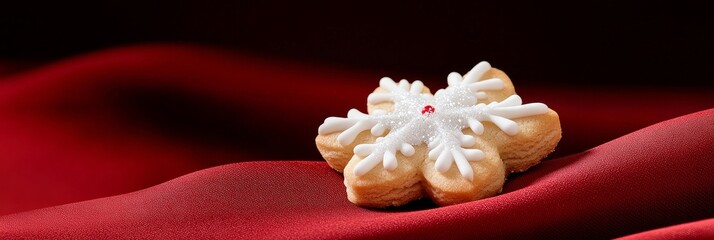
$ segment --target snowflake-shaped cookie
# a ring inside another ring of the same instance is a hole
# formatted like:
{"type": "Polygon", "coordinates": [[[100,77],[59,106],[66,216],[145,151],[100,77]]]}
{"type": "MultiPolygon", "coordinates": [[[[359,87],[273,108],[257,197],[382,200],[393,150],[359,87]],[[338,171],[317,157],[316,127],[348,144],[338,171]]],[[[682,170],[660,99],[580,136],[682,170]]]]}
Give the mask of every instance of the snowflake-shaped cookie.
{"type": "Polygon", "coordinates": [[[525,170],[535,164],[552,151],[560,138],[561,133],[557,114],[542,103],[522,104],[521,98],[514,94],[512,83],[504,73],[491,67],[487,62],[481,62],[463,77],[453,71],[447,78],[449,86],[432,95],[420,80],[410,83],[406,80],[396,82],[389,78],[382,78],[379,87],[368,98],[368,115],[352,108],[346,118],[330,117],[320,126],[316,143],[323,156],[335,170],[344,171],[349,200],[356,204],[373,207],[397,206],[422,197],[425,193],[442,206],[488,197],[500,192],[507,173],[525,170]]]}

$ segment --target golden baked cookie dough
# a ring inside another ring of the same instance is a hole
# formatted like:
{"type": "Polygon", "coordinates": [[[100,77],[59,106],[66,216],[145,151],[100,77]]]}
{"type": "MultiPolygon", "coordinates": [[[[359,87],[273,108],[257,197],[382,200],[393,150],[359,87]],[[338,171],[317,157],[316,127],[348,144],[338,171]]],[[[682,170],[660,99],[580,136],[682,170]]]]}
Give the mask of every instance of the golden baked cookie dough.
{"type": "Polygon", "coordinates": [[[561,137],[561,129],[557,113],[543,104],[522,104],[507,74],[482,61],[463,77],[454,73],[449,75],[449,87],[435,97],[418,80],[410,84],[404,80],[398,83],[385,78],[369,97],[368,115],[351,110],[347,118],[328,118],[320,128],[316,141],[316,145],[323,157],[334,170],[344,173],[344,182],[349,200],[358,206],[379,208],[402,205],[425,196],[442,206],[472,201],[492,196],[501,192],[507,175],[512,172],[524,171],[537,164],[554,149],[561,137]],[[395,110],[395,102],[404,102],[401,111],[416,109],[415,117],[422,120],[405,120],[400,124],[393,122],[384,123],[395,110]],[[443,131],[421,136],[422,141],[418,142],[414,140],[413,127],[404,124],[415,124],[443,131]],[[460,140],[460,143],[433,140],[445,137],[460,140]],[[361,145],[362,155],[375,154],[372,158],[355,153],[356,146],[361,145]],[[436,150],[431,158],[429,152],[443,145],[441,154],[436,150]],[[399,131],[400,136],[388,138],[390,133],[399,131]],[[444,109],[450,109],[448,115],[440,115],[444,109]],[[452,130],[461,132],[443,134],[452,130]],[[507,106],[498,107],[497,102],[507,106]],[[436,160],[443,156],[445,161],[436,160]],[[381,136],[384,140],[376,142],[381,136]]]}

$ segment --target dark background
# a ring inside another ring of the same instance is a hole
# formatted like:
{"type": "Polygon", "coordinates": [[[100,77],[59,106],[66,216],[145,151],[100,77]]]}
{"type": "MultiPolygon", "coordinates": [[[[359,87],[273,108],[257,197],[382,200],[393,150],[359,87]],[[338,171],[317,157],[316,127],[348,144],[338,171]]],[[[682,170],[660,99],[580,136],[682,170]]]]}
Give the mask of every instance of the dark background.
{"type": "Polygon", "coordinates": [[[451,71],[464,72],[480,60],[486,60],[510,74],[512,79],[522,79],[518,85],[539,83],[593,87],[622,84],[628,87],[661,87],[690,88],[709,87],[714,66],[714,27],[711,8],[701,5],[677,2],[657,2],[627,3],[623,1],[571,2],[543,3],[536,0],[524,3],[485,1],[464,4],[382,3],[285,3],[273,1],[183,1],[179,2],[99,1],[93,3],[43,2],[39,1],[0,6],[0,60],[22,62],[45,62],[115,46],[151,42],[196,43],[278,58],[381,72],[388,74],[407,73],[411,76],[444,77],[451,71]]]}

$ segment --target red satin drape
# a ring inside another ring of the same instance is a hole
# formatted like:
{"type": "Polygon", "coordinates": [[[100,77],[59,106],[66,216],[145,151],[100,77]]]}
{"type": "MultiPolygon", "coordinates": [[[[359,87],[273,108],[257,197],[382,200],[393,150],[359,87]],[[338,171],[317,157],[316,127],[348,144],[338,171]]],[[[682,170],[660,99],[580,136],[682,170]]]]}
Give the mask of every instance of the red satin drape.
{"type": "MultiPolygon", "coordinates": [[[[714,237],[714,205],[714,108],[714,99],[708,89],[645,89],[602,86],[595,89],[520,84],[521,79],[513,79],[519,94],[528,102],[544,102],[560,113],[564,137],[552,158],[525,173],[511,176],[502,195],[479,201],[437,208],[425,200],[400,208],[381,210],[358,208],[347,201],[341,176],[319,159],[313,141],[317,127],[326,116],[343,116],[351,106],[363,109],[367,95],[376,85],[379,75],[304,64],[181,45],[147,45],[102,51],[0,77],[0,237],[19,238],[161,238],[236,237],[335,238],[389,237],[522,238],[611,238],[629,235],[628,239],[714,237]],[[281,161],[277,159],[305,159],[313,161],[281,161]]],[[[557,69],[544,70],[557,74],[557,69]]]]}

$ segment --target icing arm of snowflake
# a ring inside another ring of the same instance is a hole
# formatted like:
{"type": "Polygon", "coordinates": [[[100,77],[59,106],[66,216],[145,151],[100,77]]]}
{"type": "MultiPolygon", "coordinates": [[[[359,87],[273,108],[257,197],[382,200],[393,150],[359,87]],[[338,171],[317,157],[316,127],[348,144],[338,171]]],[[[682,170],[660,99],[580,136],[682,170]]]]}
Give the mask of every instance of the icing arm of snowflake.
{"type": "Polygon", "coordinates": [[[381,139],[376,143],[372,144],[360,144],[355,147],[354,151],[357,156],[363,157],[363,160],[356,165],[354,169],[354,174],[357,176],[362,176],[374,168],[381,161],[385,169],[390,171],[396,169],[398,165],[396,157],[396,153],[399,152],[408,157],[413,155],[415,151],[414,147],[406,143],[402,143],[394,147],[381,149],[378,143],[385,140],[381,139]]]}
{"type": "Polygon", "coordinates": [[[407,80],[404,79],[397,83],[387,76],[381,79],[379,84],[381,88],[387,90],[387,92],[379,92],[371,93],[368,97],[368,104],[376,104],[384,102],[394,102],[395,98],[401,94],[407,93],[412,94],[421,94],[424,87],[423,82],[417,80],[410,84],[407,80]]]}
{"type": "MultiPolygon", "coordinates": [[[[478,120],[483,121],[490,121],[500,128],[502,131],[511,136],[516,135],[519,131],[519,127],[517,123],[511,119],[543,114],[548,112],[548,106],[542,103],[536,103],[522,104],[522,99],[517,95],[513,95],[500,102],[493,102],[485,106],[485,107],[478,116],[478,120]]],[[[482,132],[483,127],[481,126],[480,128],[482,132]]],[[[469,120],[469,124],[471,124],[471,120],[469,120]]]]}
{"type": "Polygon", "coordinates": [[[401,152],[403,155],[408,157],[413,155],[416,152],[413,146],[400,140],[402,138],[403,130],[401,132],[390,134],[385,137],[378,138],[374,144],[360,144],[355,147],[354,150],[355,155],[362,157],[362,161],[358,162],[354,169],[354,174],[357,176],[362,176],[374,168],[380,162],[382,162],[384,169],[391,171],[397,168],[398,164],[396,156],[396,152],[401,152]]]}
{"type": "Polygon", "coordinates": [[[454,162],[455,162],[461,175],[470,181],[473,181],[473,170],[468,161],[475,161],[483,159],[485,154],[480,149],[470,149],[465,147],[471,147],[476,144],[476,140],[473,136],[454,131],[456,132],[443,133],[429,142],[428,146],[430,150],[428,154],[429,159],[435,159],[435,169],[440,172],[443,173],[449,170],[454,162]]]}
{"type": "Polygon", "coordinates": [[[451,72],[447,77],[448,85],[451,87],[464,86],[468,87],[469,90],[474,93],[477,99],[482,99],[487,97],[486,93],[481,90],[500,90],[504,88],[504,84],[502,79],[496,78],[492,78],[479,81],[487,71],[491,70],[491,66],[487,61],[483,61],[478,64],[474,66],[474,68],[462,77],[459,73],[455,72],[451,72]]]}
{"type": "MultiPolygon", "coordinates": [[[[347,114],[347,118],[333,117],[328,117],[318,129],[318,134],[322,135],[331,133],[333,132],[344,131],[337,136],[337,141],[340,145],[345,146],[350,145],[362,131],[370,129],[372,135],[377,136],[383,134],[387,127],[372,117],[355,109],[351,109],[347,114]]],[[[384,114],[384,111],[375,111],[374,115],[378,117],[384,114]]]]}

